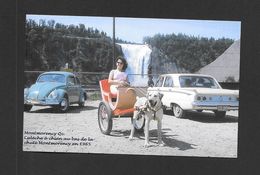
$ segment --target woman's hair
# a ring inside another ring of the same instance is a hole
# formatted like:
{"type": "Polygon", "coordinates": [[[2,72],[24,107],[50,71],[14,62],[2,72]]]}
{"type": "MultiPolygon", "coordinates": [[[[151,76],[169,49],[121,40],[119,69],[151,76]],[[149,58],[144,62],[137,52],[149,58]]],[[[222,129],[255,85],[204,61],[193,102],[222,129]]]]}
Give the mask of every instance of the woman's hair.
{"type": "Polygon", "coordinates": [[[116,59],[116,63],[119,59],[120,60],[123,62],[123,66],[122,70],[125,71],[128,65],[127,61],[126,60],[126,59],[121,56],[118,56],[116,59]]]}

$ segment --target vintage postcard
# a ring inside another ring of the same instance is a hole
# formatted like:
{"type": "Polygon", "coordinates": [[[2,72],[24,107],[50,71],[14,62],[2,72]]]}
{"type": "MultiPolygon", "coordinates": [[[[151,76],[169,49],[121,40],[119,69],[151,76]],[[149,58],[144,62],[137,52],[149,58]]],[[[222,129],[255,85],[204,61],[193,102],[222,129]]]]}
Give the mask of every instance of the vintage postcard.
{"type": "Polygon", "coordinates": [[[26,14],[25,33],[26,47],[24,65],[23,151],[44,152],[83,153],[142,155],[175,156],[214,157],[237,158],[238,153],[238,134],[240,43],[241,21],[231,21],[176,19],[138,18],[110,17],[88,16],[67,16],[26,14]]]}

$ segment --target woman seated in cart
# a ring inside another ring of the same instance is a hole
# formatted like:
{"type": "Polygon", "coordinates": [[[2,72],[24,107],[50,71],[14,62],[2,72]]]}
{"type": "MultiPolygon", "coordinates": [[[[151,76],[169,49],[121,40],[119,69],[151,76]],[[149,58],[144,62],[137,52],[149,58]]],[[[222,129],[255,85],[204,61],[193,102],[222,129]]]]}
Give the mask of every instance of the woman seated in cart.
{"type": "Polygon", "coordinates": [[[109,78],[108,77],[108,82],[110,86],[110,90],[112,94],[117,94],[118,89],[116,88],[121,87],[125,87],[130,86],[129,82],[128,81],[127,73],[125,71],[127,67],[127,62],[125,58],[119,56],[116,60],[116,64],[117,68],[110,71],[109,78]]]}
{"type": "Polygon", "coordinates": [[[130,87],[130,84],[128,80],[128,76],[126,72],[125,71],[128,65],[126,59],[120,56],[116,58],[116,69],[111,70],[108,79],[108,85],[110,89],[110,94],[109,98],[110,98],[108,101],[111,109],[113,110],[118,109],[128,109],[133,107],[133,103],[135,102],[136,98],[135,90],[134,89],[130,87]]]}

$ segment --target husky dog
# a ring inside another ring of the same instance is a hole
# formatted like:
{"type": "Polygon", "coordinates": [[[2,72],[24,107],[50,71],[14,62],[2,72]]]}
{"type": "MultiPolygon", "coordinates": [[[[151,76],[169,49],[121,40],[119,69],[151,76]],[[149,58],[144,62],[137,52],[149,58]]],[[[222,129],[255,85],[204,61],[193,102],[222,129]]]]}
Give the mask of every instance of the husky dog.
{"type": "Polygon", "coordinates": [[[147,93],[147,97],[143,97],[139,98],[137,96],[137,100],[134,106],[135,109],[133,117],[133,125],[131,129],[131,133],[130,134],[129,139],[132,140],[134,133],[135,129],[134,125],[139,116],[140,111],[141,112],[144,114],[145,120],[144,132],[145,136],[145,142],[144,146],[147,147],[149,146],[149,129],[150,121],[153,120],[157,120],[158,143],[161,146],[163,146],[162,136],[161,131],[162,133],[162,124],[163,112],[161,98],[162,100],[163,95],[158,92],[152,91],[154,92],[149,92],[147,93]]]}

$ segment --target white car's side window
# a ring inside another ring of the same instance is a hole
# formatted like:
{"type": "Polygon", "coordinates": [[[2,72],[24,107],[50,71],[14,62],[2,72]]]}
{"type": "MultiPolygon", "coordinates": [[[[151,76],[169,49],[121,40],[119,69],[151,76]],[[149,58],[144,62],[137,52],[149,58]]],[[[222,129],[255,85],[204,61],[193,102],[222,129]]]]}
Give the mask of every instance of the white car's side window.
{"type": "Polygon", "coordinates": [[[173,79],[170,77],[166,77],[165,80],[164,87],[173,87],[174,83],[173,84],[173,79]]]}
{"type": "Polygon", "coordinates": [[[155,85],[155,87],[162,87],[163,82],[164,78],[165,77],[159,77],[155,85]]]}

